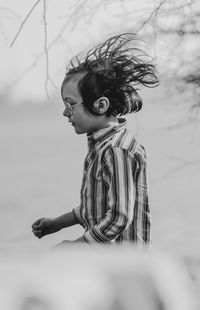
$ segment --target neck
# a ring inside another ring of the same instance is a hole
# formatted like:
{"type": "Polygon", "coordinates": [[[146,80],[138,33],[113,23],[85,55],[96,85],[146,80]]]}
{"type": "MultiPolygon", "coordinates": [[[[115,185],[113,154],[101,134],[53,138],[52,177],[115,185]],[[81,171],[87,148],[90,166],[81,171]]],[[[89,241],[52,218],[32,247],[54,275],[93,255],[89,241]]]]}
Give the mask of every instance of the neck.
{"type": "Polygon", "coordinates": [[[117,117],[112,116],[108,118],[108,117],[102,119],[97,122],[95,128],[88,134],[91,134],[99,130],[106,128],[111,127],[118,124],[118,120],[117,117]]]}
{"type": "Polygon", "coordinates": [[[114,125],[118,124],[118,120],[117,117],[111,116],[113,117],[111,117],[107,120],[106,120],[104,125],[106,126],[102,127],[102,129],[105,128],[110,127],[114,125]]]}

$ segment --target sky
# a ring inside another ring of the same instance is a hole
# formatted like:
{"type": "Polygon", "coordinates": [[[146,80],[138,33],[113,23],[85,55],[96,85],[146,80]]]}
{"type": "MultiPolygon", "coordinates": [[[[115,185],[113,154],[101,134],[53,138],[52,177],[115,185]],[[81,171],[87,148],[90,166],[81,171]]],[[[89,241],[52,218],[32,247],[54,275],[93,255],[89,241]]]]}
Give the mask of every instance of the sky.
{"type": "MultiPolygon", "coordinates": [[[[10,46],[20,26],[30,10],[36,2],[36,0],[0,0],[0,48],[1,52],[0,65],[1,69],[0,74],[0,92],[6,93],[16,103],[25,100],[46,100],[47,96],[45,89],[46,67],[46,59],[44,56],[44,39],[43,0],[40,1],[24,24],[18,37],[12,46],[10,46]],[[34,64],[38,56],[39,60],[34,64]],[[39,56],[43,53],[42,57],[39,56]]],[[[152,1],[133,1],[127,0],[123,2],[117,0],[109,2],[109,5],[98,6],[99,2],[107,2],[98,0],[90,2],[90,6],[86,5],[84,10],[80,5],[81,1],[71,1],[59,0],[60,1],[46,0],[47,46],[54,41],[48,51],[49,61],[49,74],[53,83],[49,82],[48,87],[49,96],[59,92],[59,87],[65,73],[65,67],[70,58],[80,51],[86,49],[92,45],[97,43],[107,35],[122,31],[122,29],[117,29],[115,26],[118,20],[119,16],[125,12],[131,12],[134,8],[136,15],[138,10],[145,6],[146,9],[152,1]],[[58,35],[65,24],[67,26],[58,39],[58,35]],[[76,9],[76,5],[80,6],[78,10],[76,9]]]]}

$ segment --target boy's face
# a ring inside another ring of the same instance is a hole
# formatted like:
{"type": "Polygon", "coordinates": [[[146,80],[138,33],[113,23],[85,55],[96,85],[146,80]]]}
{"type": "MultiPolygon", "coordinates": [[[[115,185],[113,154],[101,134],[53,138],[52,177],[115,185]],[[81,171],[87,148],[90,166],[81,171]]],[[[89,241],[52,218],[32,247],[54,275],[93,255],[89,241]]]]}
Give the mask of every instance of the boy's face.
{"type": "Polygon", "coordinates": [[[64,102],[65,106],[65,109],[63,113],[64,116],[68,117],[69,123],[71,123],[74,128],[76,133],[79,134],[87,133],[91,133],[97,130],[97,126],[98,122],[99,121],[98,116],[92,114],[84,108],[83,104],[78,104],[83,102],[83,100],[78,90],[78,85],[79,81],[83,78],[86,73],[78,73],[73,76],[63,85],[62,92],[62,98],[64,102]],[[72,113],[68,113],[67,102],[71,105],[72,109],[72,113]]]}

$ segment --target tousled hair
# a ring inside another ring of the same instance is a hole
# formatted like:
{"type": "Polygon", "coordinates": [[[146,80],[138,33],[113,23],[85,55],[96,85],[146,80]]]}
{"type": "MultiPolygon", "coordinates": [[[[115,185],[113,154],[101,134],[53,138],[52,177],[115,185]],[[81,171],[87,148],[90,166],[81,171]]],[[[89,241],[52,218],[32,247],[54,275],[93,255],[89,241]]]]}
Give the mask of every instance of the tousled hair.
{"type": "Polygon", "coordinates": [[[135,33],[124,33],[111,37],[104,42],[91,48],[89,51],[81,53],[74,57],[70,62],[67,68],[66,76],[61,87],[76,73],[87,72],[79,82],[79,91],[83,99],[84,106],[93,114],[97,114],[93,109],[93,102],[103,96],[108,98],[110,103],[109,107],[105,114],[109,117],[110,116],[124,115],[133,112],[139,111],[142,107],[143,102],[138,93],[137,85],[140,84],[147,87],[156,87],[159,83],[156,74],[156,69],[152,59],[142,50],[132,45],[137,39],[135,33]]]}

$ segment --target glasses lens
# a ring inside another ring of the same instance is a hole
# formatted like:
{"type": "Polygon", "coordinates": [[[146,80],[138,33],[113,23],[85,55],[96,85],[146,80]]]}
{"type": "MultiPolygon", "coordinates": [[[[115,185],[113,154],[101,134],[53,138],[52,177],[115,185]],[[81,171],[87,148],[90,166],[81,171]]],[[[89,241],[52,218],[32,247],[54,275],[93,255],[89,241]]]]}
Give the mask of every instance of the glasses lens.
{"type": "Polygon", "coordinates": [[[72,115],[72,107],[69,103],[65,101],[65,109],[64,114],[69,117],[72,115]]]}

